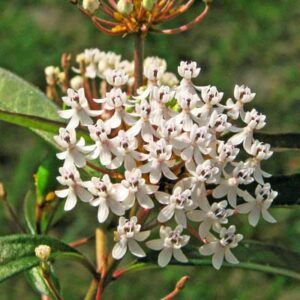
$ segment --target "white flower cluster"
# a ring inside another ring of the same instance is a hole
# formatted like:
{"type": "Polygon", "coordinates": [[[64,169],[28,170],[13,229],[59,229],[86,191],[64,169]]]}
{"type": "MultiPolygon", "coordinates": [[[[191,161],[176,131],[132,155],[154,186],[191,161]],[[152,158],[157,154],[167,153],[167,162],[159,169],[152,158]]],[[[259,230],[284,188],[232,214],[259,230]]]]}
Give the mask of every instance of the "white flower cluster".
{"type": "Polygon", "coordinates": [[[236,85],[234,89],[234,100],[230,99],[222,104],[223,94],[214,86],[195,86],[192,81],[200,74],[200,69],[195,62],[181,62],[177,70],[182,79],[180,83],[173,82],[173,87],[162,83],[166,73],[166,61],[156,58],[151,58],[145,61],[144,75],[147,80],[147,85],[139,89],[137,96],[130,96],[125,92],[131,77],[122,69],[111,69],[121,58],[111,53],[104,54],[95,50],[89,50],[83,55],[91,62],[87,66],[87,77],[104,76],[111,88],[104,98],[92,100],[99,106],[99,110],[92,110],[89,106],[83,87],[77,91],[69,88],[67,96],[62,99],[67,108],[58,112],[61,117],[70,121],[65,128],[61,128],[55,139],[62,151],[56,156],[65,163],[59,170],[61,175],[56,179],[66,188],[55,192],[59,198],[66,198],[65,210],[70,210],[74,208],[78,199],[98,208],[98,221],[102,223],[111,220],[113,216],[119,216],[119,224],[115,233],[115,245],[111,253],[115,259],[120,259],[125,255],[127,248],[134,256],[141,257],[147,255],[139,243],[144,241],[150,236],[150,229],[160,224],[160,238],[146,242],[148,248],[159,251],[158,264],[163,267],[167,265],[172,258],[184,263],[189,261],[181,249],[190,241],[190,236],[182,234],[184,230],[189,232],[194,222],[198,224],[198,239],[204,244],[200,248],[201,255],[213,255],[213,266],[218,270],[224,260],[235,265],[238,261],[230,250],[238,245],[243,236],[236,233],[235,225],[227,226],[229,219],[238,214],[248,214],[249,223],[254,226],[258,223],[260,215],[268,222],[276,222],[267,210],[277,194],[263,178],[271,176],[261,169],[261,162],[271,157],[270,145],[255,140],[253,133],[265,126],[265,116],[253,109],[247,112],[243,106],[254,99],[255,95],[248,87],[236,85]],[[93,177],[88,181],[82,181],[77,168],[84,168],[88,162],[90,167],[92,163],[104,170],[99,177],[93,177]],[[255,181],[258,183],[254,196],[247,191],[247,186],[255,181]],[[78,138],[80,132],[85,130],[91,139],[78,138]],[[121,175],[114,178],[113,174],[121,175]]]}
{"type": "MultiPolygon", "coordinates": [[[[105,52],[100,50],[96,48],[90,48],[92,49],[87,49],[83,52],[77,55],[76,60],[80,66],[81,61],[85,66],[85,73],[83,74],[81,72],[80,68],[73,68],[73,72],[80,74],[76,76],[71,79],[71,87],[75,89],[79,89],[82,85],[83,80],[82,75],[88,78],[93,79],[95,78],[106,79],[106,73],[113,70],[124,71],[128,77],[126,84],[130,87],[132,87],[134,83],[134,61],[122,60],[122,56],[112,52],[105,52]]],[[[162,71],[162,75],[160,79],[161,84],[169,85],[173,86],[178,84],[178,80],[174,74],[170,72],[165,72],[167,67],[166,61],[160,58],[156,57],[147,57],[144,62],[145,69],[150,71],[152,67],[148,68],[148,67],[153,65],[153,63],[160,66],[162,71]]]]}

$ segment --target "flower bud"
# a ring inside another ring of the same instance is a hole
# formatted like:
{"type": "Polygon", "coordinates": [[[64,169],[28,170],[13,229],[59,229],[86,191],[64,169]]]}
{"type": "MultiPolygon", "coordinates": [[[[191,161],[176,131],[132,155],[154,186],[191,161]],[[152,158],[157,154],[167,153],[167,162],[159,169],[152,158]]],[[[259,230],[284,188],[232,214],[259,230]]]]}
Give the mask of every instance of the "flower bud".
{"type": "Polygon", "coordinates": [[[117,9],[120,14],[121,12],[121,14],[126,16],[130,14],[133,10],[133,5],[132,0],[119,0],[117,4],[117,9]]]}
{"type": "Polygon", "coordinates": [[[70,85],[72,89],[77,90],[78,90],[83,87],[83,78],[79,75],[78,75],[74,77],[70,80],[70,85]]]}
{"type": "Polygon", "coordinates": [[[36,257],[38,257],[42,262],[46,262],[48,259],[51,253],[51,248],[47,245],[39,245],[39,246],[35,248],[35,253],[36,257]]]}
{"type": "Polygon", "coordinates": [[[142,0],[142,6],[145,10],[150,11],[151,11],[154,5],[156,4],[157,0],[142,0]]]}
{"type": "Polygon", "coordinates": [[[83,0],[82,7],[83,5],[83,8],[92,14],[96,12],[96,11],[99,7],[99,0],[83,0]]]}
{"type": "Polygon", "coordinates": [[[6,197],[6,191],[4,187],[3,183],[0,182],[0,199],[5,199],[6,197]]]}

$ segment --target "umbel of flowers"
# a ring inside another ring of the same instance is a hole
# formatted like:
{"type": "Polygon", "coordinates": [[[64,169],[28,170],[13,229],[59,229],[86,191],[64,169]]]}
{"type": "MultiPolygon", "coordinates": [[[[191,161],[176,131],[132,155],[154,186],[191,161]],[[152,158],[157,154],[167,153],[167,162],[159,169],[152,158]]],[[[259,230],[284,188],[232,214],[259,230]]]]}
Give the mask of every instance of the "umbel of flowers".
{"type": "MultiPolygon", "coordinates": [[[[238,261],[232,252],[243,237],[232,223],[238,214],[247,214],[250,225],[255,226],[261,217],[271,223],[276,222],[268,210],[277,194],[265,180],[270,175],[261,169],[262,162],[271,156],[270,146],[255,139],[255,132],[265,126],[266,117],[255,109],[247,109],[248,104],[255,96],[248,87],[235,85],[232,99],[224,100],[224,95],[214,86],[196,86],[192,81],[201,74],[196,62],[181,62],[178,67],[179,81],[173,73],[166,73],[166,62],[158,58],[147,58],[144,64],[144,85],[133,96],[131,87],[133,80],[131,63],[123,61],[115,54],[92,49],[84,51],[84,68],[74,69],[79,75],[71,80],[72,86],[62,98],[63,108],[57,113],[68,122],[54,138],[61,150],[56,156],[63,162],[58,179],[63,188],[55,192],[58,197],[65,199],[65,210],[72,210],[79,200],[96,208],[99,222],[117,226],[114,235],[115,244],[112,250],[113,259],[121,259],[128,251],[137,257],[144,257],[150,249],[158,251],[158,264],[164,268],[173,258],[185,264],[189,259],[185,252],[188,244],[198,247],[201,255],[212,255],[212,265],[219,270],[224,260],[235,265],[238,261]],[[81,168],[88,167],[100,172],[86,181],[81,178],[81,168]],[[98,94],[98,88],[92,84],[98,78],[102,79],[100,97],[92,97],[98,94]],[[248,188],[257,182],[255,192],[248,188]],[[85,85],[87,77],[92,86],[85,85]]],[[[46,72],[47,80],[53,78],[59,81],[59,71],[53,67],[46,72]]]]}

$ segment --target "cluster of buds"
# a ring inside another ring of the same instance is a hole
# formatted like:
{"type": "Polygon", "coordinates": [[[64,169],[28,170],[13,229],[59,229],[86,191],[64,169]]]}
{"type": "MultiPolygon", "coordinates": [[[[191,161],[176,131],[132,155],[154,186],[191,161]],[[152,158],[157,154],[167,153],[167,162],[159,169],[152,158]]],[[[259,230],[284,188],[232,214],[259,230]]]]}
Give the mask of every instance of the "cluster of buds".
{"type": "MultiPolygon", "coordinates": [[[[71,67],[71,55],[67,54],[62,55],[61,63],[62,61],[61,67],[55,66],[49,66],[45,68],[45,74],[47,86],[47,96],[51,99],[55,100],[59,105],[62,105],[59,94],[63,95],[67,93],[67,89],[70,88],[77,90],[84,87],[87,100],[89,101],[89,105],[94,109],[95,103],[91,100],[94,98],[101,97],[105,97],[107,90],[107,85],[109,84],[106,80],[108,72],[115,70],[126,73],[128,79],[126,83],[126,92],[131,95],[133,93],[135,81],[134,76],[134,62],[123,59],[120,55],[110,51],[108,52],[102,51],[96,48],[89,49],[85,49],[83,52],[76,55],[76,65],[71,67]],[[99,84],[99,88],[95,87],[99,84]]],[[[173,89],[179,82],[175,74],[170,72],[166,72],[167,64],[165,60],[157,57],[147,57],[144,61],[144,67],[146,68],[146,72],[155,72],[149,66],[155,65],[159,66],[161,75],[157,74],[159,78],[158,83],[161,85],[166,85],[173,89]]],[[[145,84],[151,80],[146,77],[145,78],[145,84]]]]}
{"type": "Polygon", "coordinates": [[[186,24],[177,28],[169,29],[159,29],[157,26],[165,23],[181,15],[190,9],[196,0],[177,0],[173,1],[163,0],[90,0],[76,1],[70,1],[77,5],[81,12],[87,16],[100,31],[110,35],[121,35],[140,32],[145,33],[152,31],[167,34],[173,34],[186,31],[198,23],[204,18],[208,11],[211,0],[204,0],[205,6],[204,10],[195,18],[186,24]],[[109,18],[107,19],[97,16],[97,12],[101,12],[109,18]]]}
{"type": "Polygon", "coordinates": [[[137,257],[147,256],[146,248],[140,245],[144,242],[149,249],[159,251],[158,264],[164,268],[173,258],[182,263],[187,263],[184,247],[196,239],[201,255],[213,255],[212,263],[216,270],[220,268],[224,260],[234,264],[239,262],[231,251],[241,240],[243,236],[237,233],[234,225],[227,225],[231,219],[240,214],[248,214],[249,223],[255,227],[261,215],[267,222],[276,222],[268,210],[277,194],[265,180],[270,175],[261,169],[261,163],[272,155],[270,146],[255,139],[255,132],[265,126],[265,117],[254,109],[247,111],[244,106],[256,97],[248,87],[236,85],[234,89],[234,98],[223,102],[223,94],[214,86],[197,86],[192,82],[201,72],[196,62],[181,62],[178,68],[180,83],[171,78],[172,84],[165,85],[166,65],[164,60],[153,58],[146,60],[144,74],[146,84],[139,89],[135,95],[128,92],[131,78],[124,70],[107,68],[103,74],[99,66],[113,61],[121,64],[120,57],[110,55],[114,59],[102,61],[94,56],[86,66],[86,76],[105,76],[107,91],[101,98],[89,98],[87,89],[68,89],[67,96],[63,97],[64,108],[58,114],[69,122],[65,128],[61,128],[55,140],[62,151],[56,156],[64,162],[57,179],[64,188],[55,192],[58,197],[66,198],[65,210],[74,209],[78,199],[98,209],[98,222],[113,225],[118,217],[118,225],[114,235],[116,243],[112,250],[112,257],[120,260],[128,250],[137,257]],[[98,170],[99,174],[86,181],[81,179],[80,168],[86,167],[98,170]],[[150,235],[154,235],[159,226],[159,238],[148,240],[150,235]],[[258,183],[254,196],[250,187],[258,183]],[[198,226],[198,233],[193,227],[198,226]]]}

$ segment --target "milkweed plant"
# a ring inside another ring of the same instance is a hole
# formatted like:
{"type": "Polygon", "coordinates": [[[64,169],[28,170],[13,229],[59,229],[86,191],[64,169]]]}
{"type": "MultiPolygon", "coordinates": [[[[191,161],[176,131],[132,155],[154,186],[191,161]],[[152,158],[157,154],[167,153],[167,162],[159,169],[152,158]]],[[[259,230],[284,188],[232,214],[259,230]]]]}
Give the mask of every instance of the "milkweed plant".
{"type": "MultiPolygon", "coordinates": [[[[78,257],[94,276],[90,289],[85,299],[102,299],[103,291],[108,284],[130,271],[151,263],[163,268],[171,264],[190,265],[196,257],[219,271],[223,265],[239,264],[238,248],[247,240],[235,219],[246,218],[250,226],[254,227],[260,222],[276,223],[269,209],[278,195],[270,183],[271,174],[265,171],[263,162],[273,155],[270,143],[258,132],[266,126],[266,117],[252,106],[257,94],[244,84],[236,84],[228,98],[213,85],[195,85],[202,77],[201,69],[197,61],[178,61],[177,74],[169,72],[165,58],[153,56],[144,58],[144,41],[147,35],[153,33],[168,35],[184,32],[199,24],[209,11],[211,1],[204,1],[205,8],[195,19],[177,28],[161,29],[161,25],[189,10],[195,1],[139,0],[85,0],[72,2],[101,32],[114,36],[134,36],[134,61],[125,60],[113,51],[105,52],[96,48],[86,49],[72,60],[71,54],[62,54],[61,66],[49,66],[45,68],[47,87],[46,94],[55,105],[59,118],[52,141],[57,148],[56,161],[59,165],[56,187],[44,200],[39,200],[37,214],[41,214],[48,202],[64,203],[64,211],[76,210],[80,218],[80,208],[76,207],[79,201],[94,208],[94,216],[98,224],[95,235],[97,267],[74,248],[81,244],[88,243],[89,238],[67,245],[42,234],[42,229],[31,233],[30,254],[35,263],[24,269],[35,267],[34,279],[41,278],[45,286],[40,293],[56,299],[63,299],[53,272],[53,259],[60,256],[60,252],[78,257]],[[123,261],[132,262],[119,268],[123,261]]],[[[173,292],[162,299],[171,299],[180,292],[189,277],[185,276],[177,284],[173,292]]],[[[0,193],[7,204],[6,193],[2,184],[0,193]]]]}

